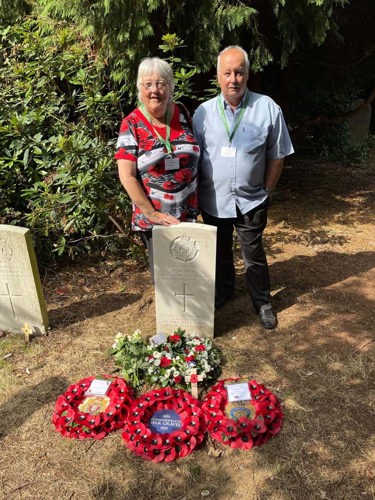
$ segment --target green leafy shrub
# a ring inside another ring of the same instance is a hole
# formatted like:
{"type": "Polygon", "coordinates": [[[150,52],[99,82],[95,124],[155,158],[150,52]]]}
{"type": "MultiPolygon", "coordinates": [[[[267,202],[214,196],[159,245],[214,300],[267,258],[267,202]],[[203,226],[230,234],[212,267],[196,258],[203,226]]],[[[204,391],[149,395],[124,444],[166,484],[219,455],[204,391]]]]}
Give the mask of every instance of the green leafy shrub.
{"type": "Polygon", "coordinates": [[[99,248],[112,248],[132,242],[127,238],[119,238],[117,228],[129,227],[130,203],[118,180],[113,160],[114,140],[121,118],[120,90],[112,89],[106,76],[106,68],[97,57],[88,38],[82,39],[73,27],[44,18],[30,19],[21,24],[1,29],[0,59],[3,70],[0,75],[0,223],[23,225],[32,228],[38,253],[46,258],[53,252],[73,256],[83,250],[87,252],[99,248]]]}

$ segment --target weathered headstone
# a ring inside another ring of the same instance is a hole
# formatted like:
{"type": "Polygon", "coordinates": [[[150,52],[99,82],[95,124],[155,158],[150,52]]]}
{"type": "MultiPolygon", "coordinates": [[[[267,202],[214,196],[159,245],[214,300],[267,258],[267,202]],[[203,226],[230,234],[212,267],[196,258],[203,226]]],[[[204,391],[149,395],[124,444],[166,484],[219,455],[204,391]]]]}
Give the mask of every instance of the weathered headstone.
{"type": "Polygon", "coordinates": [[[182,223],[167,228],[157,225],[153,229],[153,246],[156,307],[156,317],[157,331],[171,334],[179,327],[186,331],[187,335],[213,338],[214,332],[215,265],[216,261],[216,227],[197,223],[182,223]]]}
{"type": "Polygon", "coordinates": [[[33,245],[30,230],[22,227],[0,224],[0,329],[9,331],[20,332],[24,323],[28,323],[33,333],[45,333],[48,326],[48,317],[33,245]]]}
{"type": "Polygon", "coordinates": [[[357,146],[367,139],[371,122],[372,108],[370,104],[363,104],[364,100],[357,100],[353,102],[353,109],[357,109],[360,105],[364,105],[362,107],[358,112],[347,120],[349,132],[349,136],[351,144],[357,146]]]}

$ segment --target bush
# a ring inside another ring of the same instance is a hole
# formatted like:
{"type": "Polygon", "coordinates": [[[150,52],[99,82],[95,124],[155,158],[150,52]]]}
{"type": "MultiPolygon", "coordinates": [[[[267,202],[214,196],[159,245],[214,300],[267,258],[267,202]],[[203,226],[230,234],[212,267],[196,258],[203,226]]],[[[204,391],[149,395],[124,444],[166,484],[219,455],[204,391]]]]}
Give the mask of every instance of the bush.
{"type": "Polygon", "coordinates": [[[33,230],[38,255],[50,258],[52,252],[73,256],[82,251],[88,252],[98,248],[114,248],[132,243],[128,238],[119,238],[115,227],[129,227],[130,203],[118,180],[113,159],[115,137],[122,115],[120,107],[120,89],[111,88],[104,64],[98,59],[88,38],[81,38],[74,28],[47,18],[29,18],[21,24],[0,29],[0,58],[2,69],[0,76],[0,152],[0,223],[28,226],[33,230]]]}

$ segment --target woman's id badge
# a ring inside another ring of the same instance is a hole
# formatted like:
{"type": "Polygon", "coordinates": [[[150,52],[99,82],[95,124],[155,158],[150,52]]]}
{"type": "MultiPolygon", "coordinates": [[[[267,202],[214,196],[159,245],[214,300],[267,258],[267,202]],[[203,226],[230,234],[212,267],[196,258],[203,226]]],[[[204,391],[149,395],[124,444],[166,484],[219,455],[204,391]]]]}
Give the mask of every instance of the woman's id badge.
{"type": "Polygon", "coordinates": [[[165,159],[165,169],[166,171],[175,170],[179,169],[179,158],[177,158],[173,155],[168,155],[165,159]]]}

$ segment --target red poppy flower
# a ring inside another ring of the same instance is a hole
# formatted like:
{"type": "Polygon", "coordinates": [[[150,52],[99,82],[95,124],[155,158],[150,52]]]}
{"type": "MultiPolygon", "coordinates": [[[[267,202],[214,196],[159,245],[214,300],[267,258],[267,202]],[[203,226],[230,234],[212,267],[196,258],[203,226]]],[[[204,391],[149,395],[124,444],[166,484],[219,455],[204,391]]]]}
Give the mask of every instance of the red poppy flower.
{"type": "Polygon", "coordinates": [[[230,443],[229,443],[232,448],[240,448],[246,450],[247,450],[251,449],[254,445],[254,443],[252,439],[246,434],[240,434],[235,438],[230,440],[230,443]]]}
{"type": "MultiPolygon", "coordinates": [[[[250,449],[254,446],[260,446],[266,442],[280,431],[283,415],[280,404],[276,396],[262,385],[253,380],[248,383],[255,412],[255,418],[248,418],[243,416],[236,420],[228,417],[225,412],[225,408],[227,403],[227,392],[225,386],[226,380],[222,380],[211,389],[202,402],[202,407],[206,420],[207,429],[213,439],[217,440],[223,444],[228,445],[234,448],[250,449]]],[[[228,379],[228,381],[235,381],[240,379],[228,379]]]]}
{"type": "Polygon", "coordinates": [[[192,452],[194,448],[203,441],[205,430],[205,422],[199,401],[188,393],[180,389],[163,388],[152,391],[141,396],[138,400],[134,401],[123,431],[122,436],[128,448],[140,457],[157,462],[170,462],[176,459],[181,458],[192,452]],[[178,416],[180,428],[164,433],[153,430],[152,418],[157,412],[172,411],[178,416]]]}
{"type": "Polygon", "coordinates": [[[182,381],[182,376],[180,375],[176,376],[174,378],[175,383],[178,384],[182,381]]]}
{"type": "Polygon", "coordinates": [[[80,439],[90,438],[101,439],[113,430],[123,427],[125,418],[127,418],[129,409],[131,403],[132,391],[123,379],[104,375],[104,378],[112,380],[105,396],[109,399],[109,403],[104,410],[98,410],[99,414],[92,414],[80,409],[82,403],[87,399],[86,392],[95,378],[94,376],[89,377],[81,380],[76,384],[71,385],[57,400],[55,405],[55,409],[52,417],[52,421],[56,429],[62,436],[71,438],[80,439]]]}
{"type": "Polygon", "coordinates": [[[192,355],[187,356],[185,357],[185,361],[189,363],[192,362],[196,361],[195,360],[195,357],[192,355]]]}

